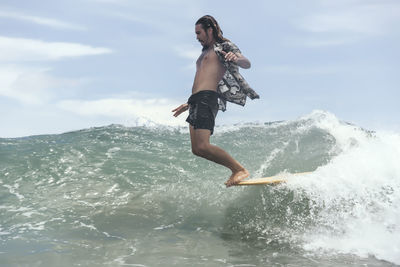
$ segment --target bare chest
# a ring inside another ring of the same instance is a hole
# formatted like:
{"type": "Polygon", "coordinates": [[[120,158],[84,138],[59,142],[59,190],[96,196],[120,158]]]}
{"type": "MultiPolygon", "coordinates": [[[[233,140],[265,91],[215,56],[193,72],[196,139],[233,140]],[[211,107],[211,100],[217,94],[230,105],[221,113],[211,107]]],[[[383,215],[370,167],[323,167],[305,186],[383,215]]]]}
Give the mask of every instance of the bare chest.
{"type": "Polygon", "coordinates": [[[216,54],[213,49],[208,49],[210,50],[203,51],[201,55],[199,57],[196,62],[196,65],[198,69],[201,68],[208,67],[206,66],[217,64],[219,63],[218,58],[216,54]]]}

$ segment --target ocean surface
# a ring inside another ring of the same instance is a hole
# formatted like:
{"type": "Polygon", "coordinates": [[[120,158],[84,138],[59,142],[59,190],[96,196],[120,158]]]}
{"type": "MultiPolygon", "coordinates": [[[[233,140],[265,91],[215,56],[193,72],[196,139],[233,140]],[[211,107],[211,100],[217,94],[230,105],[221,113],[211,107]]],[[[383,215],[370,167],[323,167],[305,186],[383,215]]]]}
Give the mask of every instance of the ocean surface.
{"type": "Polygon", "coordinates": [[[400,133],[372,132],[342,121],[329,112],[315,111],[292,121],[218,126],[210,141],[225,149],[242,163],[255,178],[283,173],[312,172],[308,175],[290,177],[288,183],[275,186],[249,186],[225,188],[224,183],[231,174],[226,168],[197,157],[191,153],[188,128],[159,126],[145,127],[126,127],[118,125],[87,129],[62,134],[0,139],[0,266],[393,266],[400,265],[400,133]]]}

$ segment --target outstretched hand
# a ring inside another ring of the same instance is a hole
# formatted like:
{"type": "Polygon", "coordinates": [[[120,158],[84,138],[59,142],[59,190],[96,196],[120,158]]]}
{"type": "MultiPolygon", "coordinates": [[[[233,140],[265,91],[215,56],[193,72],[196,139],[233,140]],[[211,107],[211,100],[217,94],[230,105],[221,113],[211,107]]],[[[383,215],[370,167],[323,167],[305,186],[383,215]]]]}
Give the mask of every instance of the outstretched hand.
{"type": "Polygon", "coordinates": [[[187,103],[183,104],[171,111],[176,113],[173,114],[173,116],[177,117],[178,116],[185,111],[188,110],[189,106],[187,103]]]}

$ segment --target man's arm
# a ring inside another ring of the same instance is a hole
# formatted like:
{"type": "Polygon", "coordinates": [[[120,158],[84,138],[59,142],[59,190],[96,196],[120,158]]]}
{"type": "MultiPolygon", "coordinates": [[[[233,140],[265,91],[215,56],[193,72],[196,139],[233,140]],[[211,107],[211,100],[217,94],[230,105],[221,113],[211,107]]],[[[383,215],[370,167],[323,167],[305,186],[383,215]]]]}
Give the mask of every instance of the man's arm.
{"type": "Polygon", "coordinates": [[[236,54],[237,58],[236,62],[241,68],[248,69],[251,67],[251,64],[249,60],[241,54],[240,53],[236,54]]]}
{"type": "Polygon", "coordinates": [[[223,51],[225,58],[227,61],[231,61],[235,63],[242,68],[247,69],[251,67],[251,64],[249,60],[240,53],[236,53],[230,52],[227,53],[223,51]]]}

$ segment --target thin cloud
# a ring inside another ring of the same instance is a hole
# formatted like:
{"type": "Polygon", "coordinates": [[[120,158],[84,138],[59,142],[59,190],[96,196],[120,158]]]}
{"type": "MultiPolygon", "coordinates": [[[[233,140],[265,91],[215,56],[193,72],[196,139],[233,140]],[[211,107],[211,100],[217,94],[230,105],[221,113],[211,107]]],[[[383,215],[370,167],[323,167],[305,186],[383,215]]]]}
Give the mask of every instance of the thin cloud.
{"type": "Polygon", "coordinates": [[[194,20],[202,8],[203,4],[191,1],[177,0],[166,1],[160,0],[140,0],[136,1],[124,0],[90,0],[111,7],[101,14],[104,16],[117,18],[118,19],[142,24],[157,30],[163,37],[165,43],[165,35],[169,38],[178,38],[182,36],[182,34],[190,34],[194,36],[194,20]]]}
{"type": "Polygon", "coordinates": [[[192,46],[184,46],[182,47],[175,47],[174,50],[177,54],[180,57],[188,59],[192,61],[196,61],[199,56],[201,52],[201,48],[195,48],[192,46]]]}
{"type": "Polygon", "coordinates": [[[330,67],[326,66],[316,67],[298,66],[286,65],[276,65],[274,66],[266,66],[266,67],[262,69],[269,74],[298,75],[320,75],[333,74],[335,73],[347,71],[347,69],[344,70],[343,67],[333,67],[335,66],[330,67]]]}
{"type": "Polygon", "coordinates": [[[399,6],[392,7],[377,5],[371,6],[359,6],[348,9],[335,11],[337,12],[318,14],[302,19],[304,20],[298,25],[305,30],[312,32],[343,33],[353,33],[373,35],[379,35],[385,32],[392,22],[394,17],[393,8],[399,10],[399,6]]]}
{"type": "Polygon", "coordinates": [[[18,62],[31,61],[40,61],[57,60],[69,57],[77,57],[91,55],[95,55],[111,53],[111,49],[100,47],[94,47],[77,43],[55,42],[47,42],[39,40],[20,38],[0,37],[0,51],[8,51],[5,53],[0,53],[0,61],[7,62],[13,62],[20,61],[18,62]]]}
{"type": "Polygon", "coordinates": [[[25,105],[41,105],[47,103],[56,97],[56,90],[53,89],[73,87],[77,86],[80,82],[76,80],[54,77],[48,73],[50,69],[42,68],[32,68],[23,66],[11,65],[0,65],[0,96],[11,98],[25,105]]]}
{"type": "Polygon", "coordinates": [[[355,43],[359,41],[363,37],[356,35],[344,35],[338,36],[333,34],[329,35],[325,34],[319,34],[319,35],[304,37],[305,36],[295,37],[289,37],[284,39],[283,43],[288,46],[294,46],[317,47],[321,47],[336,46],[347,45],[355,43]]]}
{"type": "Polygon", "coordinates": [[[191,71],[196,68],[195,67],[196,61],[199,56],[201,52],[200,48],[196,48],[192,46],[187,45],[185,46],[177,46],[173,47],[173,51],[175,51],[177,55],[178,56],[185,59],[190,60],[190,64],[184,65],[186,66],[182,69],[185,70],[191,70],[191,71]]]}
{"type": "Polygon", "coordinates": [[[1,12],[0,10],[0,16],[1,18],[5,18],[14,19],[27,22],[45,26],[58,29],[77,30],[81,31],[86,30],[87,30],[85,27],[75,24],[58,20],[57,19],[47,18],[35,16],[28,15],[12,12],[1,12]]]}
{"type": "Polygon", "coordinates": [[[170,99],[160,98],[136,99],[127,99],[120,97],[122,98],[108,98],[96,100],[65,100],[58,103],[59,108],[76,114],[80,116],[91,117],[111,117],[119,121],[126,121],[130,119],[139,119],[165,125],[185,125],[183,116],[176,118],[172,116],[171,110],[180,104],[176,101],[170,99]]]}
{"type": "Polygon", "coordinates": [[[292,22],[298,28],[309,33],[305,38],[292,38],[297,40],[289,43],[295,44],[299,44],[307,46],[335,46],[349,44],[362,40],[376,36],[380,36],[397,29],[400,18],[398,15],[400,12],[400,5],[397,3],[385,3],[367,4],[355,1],[350,5],[346,2],[338,2],[329,6],[329,11],[318,12],[292,22]]]}

